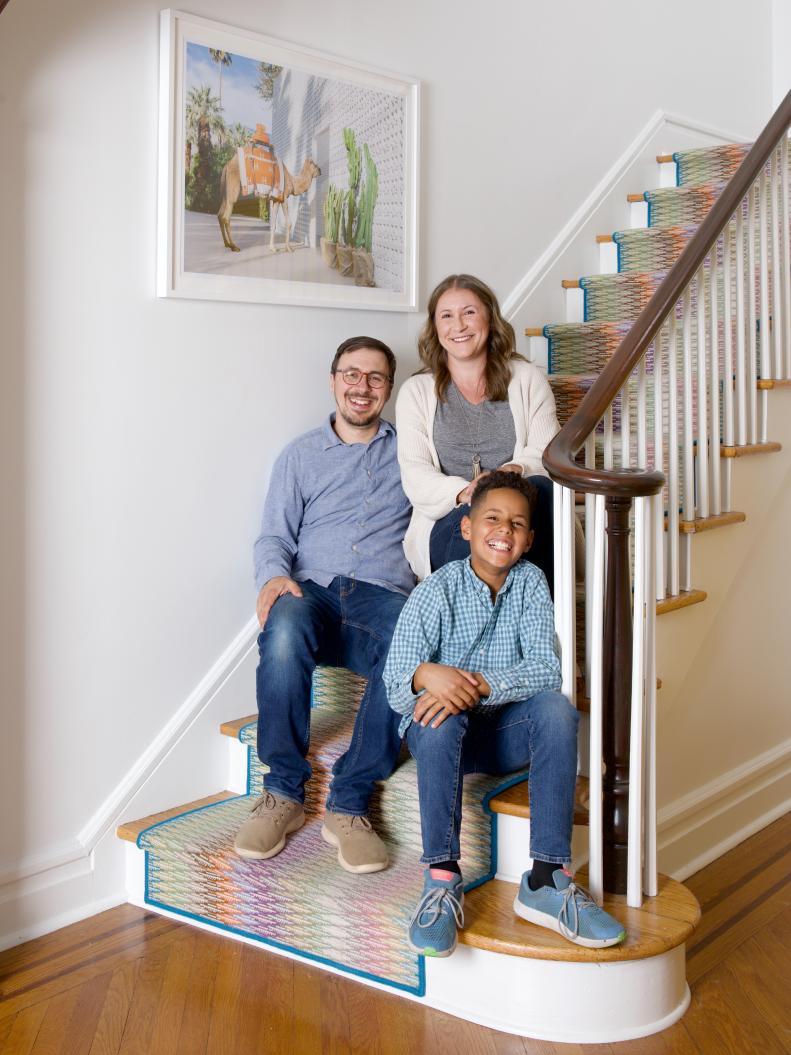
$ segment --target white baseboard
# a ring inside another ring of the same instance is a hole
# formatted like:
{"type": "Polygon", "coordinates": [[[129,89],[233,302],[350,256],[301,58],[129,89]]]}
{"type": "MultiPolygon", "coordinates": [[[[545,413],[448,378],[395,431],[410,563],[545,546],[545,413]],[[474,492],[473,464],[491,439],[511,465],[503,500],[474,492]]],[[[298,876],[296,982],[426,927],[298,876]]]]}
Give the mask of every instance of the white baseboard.
{"type": "Polygon", "coordinates": [[[787,740],[686,795],[660,810],[658,818],[658,850],[660,869],[678,880],[687,878],[784,814],[791,809],[791,740],[787,740]]]}

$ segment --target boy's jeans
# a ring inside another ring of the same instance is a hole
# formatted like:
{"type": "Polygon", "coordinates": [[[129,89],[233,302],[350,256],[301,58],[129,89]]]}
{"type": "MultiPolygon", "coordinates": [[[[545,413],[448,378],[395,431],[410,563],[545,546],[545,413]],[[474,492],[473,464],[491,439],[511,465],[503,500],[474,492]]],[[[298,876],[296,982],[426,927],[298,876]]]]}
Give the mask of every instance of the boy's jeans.
{"type": "Polygon", "coordinates": [[[569,864],[577,764],[577,739],[578,713],[562,694],[547,690],[524,700],[493,708],[480,707],[446,719],[437,729],[411,722],[406,735],[408,746],[417,763],[424,863],[429,865],[459,859],[463,775],[467,773],[508,774],[529,765],[530,827],[530,857],[559,865],[569,864]]]}
{"type": "Polygon", "coordinates": [[[263,779],[267,790],[300,803],[304,802],[304,786],[312,772],[306,758],[310,740],[311,679],[317,663],[346,667],[369,679],[357,713],[350,747],[333,766],[334,775],[327,802],[327,809],[351,815],[365,815],[374,783],[390,776],[399,753],[399,716],[389,708],[381,675],[395,625],[407,597],[368,583],[338,576],[325,588],[309,580],[300,583],[303,598],[286,595],[276,600],[258,640],[260,659],[257,672],[258,732],[258,756],[271,770],[263,779]]]}

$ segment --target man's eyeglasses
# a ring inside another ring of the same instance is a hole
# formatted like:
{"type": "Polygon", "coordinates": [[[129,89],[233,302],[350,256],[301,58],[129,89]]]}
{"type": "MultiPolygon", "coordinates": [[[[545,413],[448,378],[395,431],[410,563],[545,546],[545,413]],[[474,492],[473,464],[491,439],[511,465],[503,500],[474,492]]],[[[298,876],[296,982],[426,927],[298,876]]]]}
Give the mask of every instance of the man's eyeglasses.
{"type": "Polygon", "coordinates": [[[365,377],[368,385],[374,389],[382,388],[386,384],[392,382],[393,377],[377,371],[365,372],[355,368],[351,368],[341,371],[333,370],[333,374],[340,374],[345,384],[351,386],[358,384],[365,377]]]}

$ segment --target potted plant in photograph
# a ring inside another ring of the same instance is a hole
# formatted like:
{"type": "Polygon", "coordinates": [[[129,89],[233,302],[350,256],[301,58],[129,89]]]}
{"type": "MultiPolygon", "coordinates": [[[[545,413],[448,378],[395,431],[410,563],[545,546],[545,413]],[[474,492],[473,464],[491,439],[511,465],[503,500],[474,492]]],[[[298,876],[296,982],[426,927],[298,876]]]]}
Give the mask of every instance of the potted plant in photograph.
{"type": "Polygon", "coordinates": [[[344,195],[343,190],[330,183],[323,207],[325,235],[320,238],[321,253],[324,261],[330,268],[337,268],[337,247],[343,211],[344,195]]]}
{"type": "Polygon", "coordinates": [[[365,182],[360,192],[356,225],[354,234],[353,271],[356,285],[371,287],[375,286],[374,275],[374,260],[372,254],[372,229],[374,212],[378,195],[378,172],[366,142],[364,149],[366,168],[365,182]]]}
{"type": "Polygon", "coordinates": [[[346,194],[344,206],[343,239],[337,244],[337,269],[345,276],[351,276],[353,272],[353,241],[357,199],[361,170],[361,154],[356,142],[354,131],[350,128],[344,128],[343,133],[347,156],[347,162],[349,177],[349,188],[346,194]]]}

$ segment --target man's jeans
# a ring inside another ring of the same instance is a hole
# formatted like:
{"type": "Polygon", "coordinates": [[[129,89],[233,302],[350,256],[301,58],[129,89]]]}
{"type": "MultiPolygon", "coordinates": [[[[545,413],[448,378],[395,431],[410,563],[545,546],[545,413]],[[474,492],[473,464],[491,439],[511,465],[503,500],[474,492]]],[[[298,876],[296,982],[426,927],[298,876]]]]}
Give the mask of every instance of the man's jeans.
{"type": "Polygon", "coordinates": [[[417,763],[423,854],[421,860],[428,865],[459,859],[463,775],[467,773],[508,774],[529,765],[530,831],[530,856],[534,859],[561,865],[569,863],[576,781],[578,712],[561,693],[546,690],[527,699],[491,709],[480,707],[448,718],[435,729],[412,721],[406,735],[409,748],[417,763]]]}
{"type": "MultiPolygon", "coordinates": [[[[554,585],[553,493],[552,481],[545,476],[535,475],[527,478],[537,488],[538,496],[531,520],[531,527],[534,532],[534,541],[525,558],[544,572],[552,596],[554,585]]],[[[462,517],[469,514],[469,505],[461,505],[434,523],[430,537],[430,560],[432,573],[452,560],[464,559],[470,555],[469,543],[461,537],[461,524],[462,517]]]]}
{"type": "Polygon", "coordinates": [[[263,779],[267,790],[300,803],[304,802],[304,786],[312,771],[306,759],[310,740],[311,680],[317,663],[345,667],[369,679],[356,718],[350,747],[333,768],[333,777],[326,808],[350,815],[365,815],[374,783],[390,776],[401,748],[398,733],[400,718],[389,706],[381,675],[396,622],[407,597],[368,583],[338,576],[325,588],[311,581],[300,582],[303,598],[287,594],[276,600],[258,640],[260,659],[257,672],[258,732],[258,755],[271,770],[263,779]]]}

